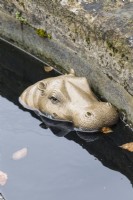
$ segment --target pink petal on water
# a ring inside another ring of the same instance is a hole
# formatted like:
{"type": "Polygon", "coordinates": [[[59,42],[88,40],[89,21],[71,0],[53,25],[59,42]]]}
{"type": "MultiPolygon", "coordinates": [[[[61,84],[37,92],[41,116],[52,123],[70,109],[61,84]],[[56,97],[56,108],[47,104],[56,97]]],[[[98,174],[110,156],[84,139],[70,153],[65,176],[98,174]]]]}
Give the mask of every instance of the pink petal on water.
{"type": "Polygon", "coordinates": [[[4,186],[6,183],[8,178],[7,174],[1,171],[0,172],[0,185],[4,186]]]}
{"type": "Polygon", "coordinates": [[[17,151],[14,153],[13,152],[12,159],[14,160],[18,160],[24,158],[26,155],[27,157],[27,151],[28,153],[27,148],[22,148],[24,149],[21,149],[17,151]]]}

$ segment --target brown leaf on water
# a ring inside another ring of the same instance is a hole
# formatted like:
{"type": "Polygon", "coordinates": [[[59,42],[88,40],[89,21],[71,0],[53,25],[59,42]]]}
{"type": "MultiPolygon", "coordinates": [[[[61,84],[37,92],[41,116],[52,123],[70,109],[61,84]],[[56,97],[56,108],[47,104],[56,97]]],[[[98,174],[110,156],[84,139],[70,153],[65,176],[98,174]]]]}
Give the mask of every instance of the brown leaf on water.
{"type": "Polygon", "coordinates": [[[133,152],[133,142],[129,142],[131,143],[126,143],[120,146],[121,148],[127,150],[131,152],[133,152]]]}
{"type": "Polygon", "coordinates": [[[28,153],[27,148],[22,148],[24,149],[21,149],[17,151],[14,153],[13,152],[12,159],[15,160],[19,160],[25,157],[26,155],[27,157],[27,151],[28,153]]]}
{"type": "Polygon", "coordinates": [[[1,171],[0,172],[0,185],[4,186],[6,183],[8,178],[7,174],[1,171]]]}
{"type": "Polygon", "coordinates": [[[101,130],[102,133],[107,134],[113,132],[113,130],[111,128],[107,127],[103,127],[101,130]]]}
{"type": "Polygon", "coordinates": [[[49,72],[53,70],[54,68],[51,66],[44,66],[44,70],[47,72],[49,72]]]}

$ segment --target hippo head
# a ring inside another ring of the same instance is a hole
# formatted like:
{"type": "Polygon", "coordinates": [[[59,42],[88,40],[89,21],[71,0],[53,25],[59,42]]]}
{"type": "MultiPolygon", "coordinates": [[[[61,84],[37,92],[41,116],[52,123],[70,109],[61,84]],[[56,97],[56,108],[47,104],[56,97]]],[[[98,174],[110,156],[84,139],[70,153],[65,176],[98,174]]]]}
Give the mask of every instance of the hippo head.
{"type": "Polygon", "coordinates": [[[82,77],[77,77],[71,74],[66,75],[62,75],[57,77],[49,78],[40,81],[29,87],[23,92],[19,98],[20,103],[25,107],[32,110],[37,111],[43,115],[50,117],[56,120],[61,120],[70,121],[73,123],[74,127],[80,130],[87,131],[96,131],[106,126],[110,126],[116,123],[118,118],[118,114],[116,110],[110,103],[97,101],[97,99],[91,90],[87,82],[86,78],[82,77]]]}

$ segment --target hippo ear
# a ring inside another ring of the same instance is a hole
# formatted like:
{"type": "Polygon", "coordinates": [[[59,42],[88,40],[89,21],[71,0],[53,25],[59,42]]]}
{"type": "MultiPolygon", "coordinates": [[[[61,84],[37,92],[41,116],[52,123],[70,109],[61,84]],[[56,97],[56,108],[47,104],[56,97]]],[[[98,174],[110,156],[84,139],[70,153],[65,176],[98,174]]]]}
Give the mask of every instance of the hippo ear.
{"type": "Polygon", "coordinates": [[[41,82],[38,83],[38,88],[39,90],[44,91],[46,88],[46,84],[45,83],[41,81],[41,82]]]}
{"type": "Polygon", "coordinates": [[[75,72],[73,68],[71,68],[69,72],[69,75],[75,76],[75,72]]]}

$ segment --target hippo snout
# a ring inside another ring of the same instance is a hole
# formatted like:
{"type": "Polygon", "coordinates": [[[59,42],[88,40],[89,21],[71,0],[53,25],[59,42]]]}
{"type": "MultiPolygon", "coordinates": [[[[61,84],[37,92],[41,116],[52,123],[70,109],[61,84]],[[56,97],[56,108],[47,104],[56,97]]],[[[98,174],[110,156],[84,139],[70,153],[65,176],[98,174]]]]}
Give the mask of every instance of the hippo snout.
{"type": "Polygon", "coordinates": [[[101,129],[101,128],[106,126],[110,126],[114,124],[118,121],[118,113],[114,107],[109,103],[99,102],[97,103],[92,105],[92,106],[84,108],[85,109],[81,108],[79,111],[75,112],[75,114],[73,118],[73,122],[76,128],[85,131],[97,131],[101,129]]]}

